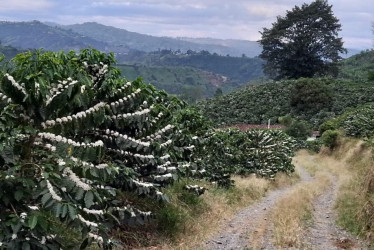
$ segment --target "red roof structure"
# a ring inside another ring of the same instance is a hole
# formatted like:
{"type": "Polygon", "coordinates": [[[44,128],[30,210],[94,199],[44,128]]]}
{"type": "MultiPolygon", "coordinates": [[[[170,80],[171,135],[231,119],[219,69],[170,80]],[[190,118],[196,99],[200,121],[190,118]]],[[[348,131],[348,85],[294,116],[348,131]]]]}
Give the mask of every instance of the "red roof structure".
{"type": "Polygon", "coordinates": [[[274,129],[281,130],[285,129],[285,127],[284,125],[276,124],[268,126],[267,124],[237,124],[226,127],[227,128],[237,128],[242,131],[245,131],[251,129],[274,129]]]}

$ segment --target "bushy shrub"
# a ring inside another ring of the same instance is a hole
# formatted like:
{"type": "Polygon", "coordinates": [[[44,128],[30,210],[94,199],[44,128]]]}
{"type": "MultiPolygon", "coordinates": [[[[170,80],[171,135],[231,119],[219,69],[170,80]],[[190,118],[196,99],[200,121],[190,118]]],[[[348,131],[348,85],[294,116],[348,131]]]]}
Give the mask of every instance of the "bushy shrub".
{"type": "Polygon", "coordinates": [[[338,124],[336,123],[338,123],[336,119],[332,119],[330,120],[329,120],[323,123],[319,126],[319,132],[321,135],[327,130],[333,130],[338,129],[338,124]]]}
{"type": "Polygon", "coordinates": [[[311,125],[305,121],[297,120],[293,120],[290,125],[286,127],[285,132],[288,135],[300,140],[306,140],[312,133],[311,125]]]}
{"type": "Polygon", "coordinates": [[[306,143],[305,148],[310,151],[316,153],[318,153],[320,151],[322,144],[322,142],[318,139],[316,140],[310,141],[306,141],[306,143]]]}
{"type": "Polygon", "coordinates": [[[335,130],[326,130],[322,135],[321,139],[324,146],[328,147],[331,149],[333,149],[337,147],[339,142],[339,135],[340,137],[339,131],[335,130]]]}
{"type": "Polygon", "coordinates": [[[344,131],[346,135],[356,137],[370,137],[374,135],[374,105],[366,105],[350,111],[343,115],[340,119],[340,124],[344,131]]]}
{"type": "MultiPolygon", "coordinates": [[[[221,182],[226,179],[222,175],[228,176],[233,173],[240,174],[248,174],[255,173],[262,177],[273,178],[277,172],[284,172],[288,173],[293,172],[294,168],[291,162],[295,147],[295,141],[283,132],[276,130],[250,130],[243,132],[237,129],[222,129],[209,132],[200,151],[198,148],[193,154],[198,160],[200,164],[205,166],[209,178],[219,178],[221,182]]],[[[224,182],[227,187],[228,183],[224,182]]]]}

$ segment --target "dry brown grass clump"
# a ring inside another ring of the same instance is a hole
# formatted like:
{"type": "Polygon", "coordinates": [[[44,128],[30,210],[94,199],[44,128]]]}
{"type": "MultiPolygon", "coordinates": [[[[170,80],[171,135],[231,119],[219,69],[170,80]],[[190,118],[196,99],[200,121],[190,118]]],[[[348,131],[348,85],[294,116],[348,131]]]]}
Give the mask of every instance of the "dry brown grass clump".
{"type": "Polygon", "coordinates": [[[309,182],[305,182],[298,184],[283,198],[276,204],[271,213],[271,219],[274,224],[274,244],[281,247],[302,247],[302,235],[306,224],[312,219],[313,201],[329,184],[329,178],[327,174],[320,171],[315,171],[315,179],[309,182]]]}
{"type": "Polygon", "coordinates": [[[338,214],[338,223],[353,233],[361,237],[369,240],[374,245],[374,151],[373,147],[362,141],[354,140],[346,140],[336,151],[332,153],[332,156],[340,162],[340,171],[347,173],[340,176],[340,182],[341,186],[339,193],[336,207],[338,214]]]}

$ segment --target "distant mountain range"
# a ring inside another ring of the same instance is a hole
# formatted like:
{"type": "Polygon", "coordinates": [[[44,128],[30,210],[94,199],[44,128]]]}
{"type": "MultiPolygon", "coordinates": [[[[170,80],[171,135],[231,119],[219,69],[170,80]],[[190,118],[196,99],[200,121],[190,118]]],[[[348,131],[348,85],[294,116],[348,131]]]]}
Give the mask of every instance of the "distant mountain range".
{"type": "MultiPolygon", "coordinates": [[[[151,36],[125,30],[93,22],[89,22],[81,24],[63,25],[49,22],[43,23],[38,21],[24,22],[16,22],[0,21],[0,40],[3,45],[10,45],[22,49],[43,48],[47,50],[78,50],[90,46],[105,52],[124,53],[133,50],[148,52],[163,50],[169,50],[185,52],[189,50],[196,51],[200,51],[204,50],[221,55],[256,57],[261,53],[261,47],[257,42],[252,41],[229,39],[225,40],[221,39],[205,38],[192,38],[182,37],[176,38],[151,36]]],[[[358,49],[348,49],[349,53],[343,57],[348,57],[361,51],[358,49]]]]}
{"type": "Polygon", "coordinates": [[[10,22],[0,21],[0,40],[3,45],[10,45],[22,49],[44,48],[46,50],[58,51],[59,50],[77,50],[91,46],[101,50],[106,50],[106,44],[104,43],[74,32],[58,27],[52,27],[38,21],[26,22],[10,22]]]}
{"type": "Polygon", "coordinates": [[[249,57],[255,57],[262,51],[257,42],[252,41],[234,40],[206,39],[181,38],[159,37],[151,36],[125,30],[92,22],[70,25],[62,25],[50,22],[44,23],[38,21],[26,22],[16,22],[0,21],[0,40],[3,45],[10,45],[22,49],[43,48],[47,50],[78,50],[90,46],[105,52],[125,53],[131,50],[135,50],[147,52],[162,50],[164,49],[185,52],[189,50],[196,51],[200,51],[204,50],[221,55],[240,56],[244,54],[249,57]]]}

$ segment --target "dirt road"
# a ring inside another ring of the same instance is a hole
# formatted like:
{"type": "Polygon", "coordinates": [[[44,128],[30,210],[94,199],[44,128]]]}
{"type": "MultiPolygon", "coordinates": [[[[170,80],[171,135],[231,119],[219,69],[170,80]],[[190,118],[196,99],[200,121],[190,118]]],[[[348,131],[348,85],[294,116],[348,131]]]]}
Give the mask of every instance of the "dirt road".
{"type": "MultiPolygon", "coordinates": [[[[274,232],[270,214],[276,203],[289,193],[295,186],[283,188],[269,192],[261,201],[246,208],[237,213],[232,219],[226,222],[215,236],[202,244],[198,248],[206,249],[284,249],[284,246],[274,246],[274,232]]],[[[368,249],[355,238],[335,225],[336,215],[334,209],[334,205],[337,195],[338,187],[336,177],[329,173],[330,185],[319,195],[313,201],[312,223],[304,228],[301,236],[303,249],[322,249],[368,249]]],[[[297,166],[297,171],[300,176],[300,180],[299,184],[310,182],[314,179],[302,166],[297,166]]]]}

